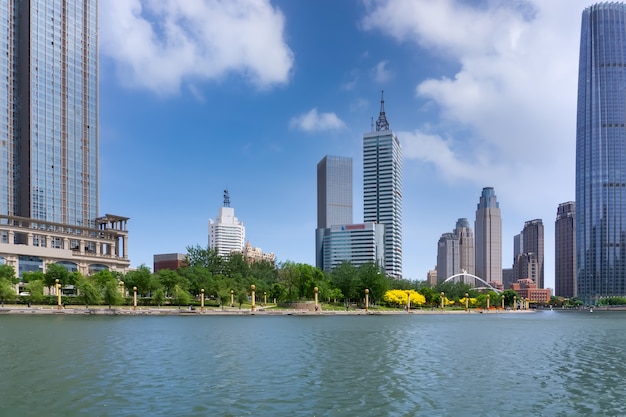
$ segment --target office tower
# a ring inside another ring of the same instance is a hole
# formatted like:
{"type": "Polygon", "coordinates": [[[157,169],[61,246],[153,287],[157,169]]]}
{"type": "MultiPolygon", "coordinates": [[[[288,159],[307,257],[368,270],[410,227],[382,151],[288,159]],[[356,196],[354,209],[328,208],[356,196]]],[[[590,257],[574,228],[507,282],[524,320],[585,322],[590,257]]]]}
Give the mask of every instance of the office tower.
{"type": "Polygon", "coordinates": [[[1,2],[0,11],[0,127],[0,215],[17,217],[3,219],[0,240],[10,245],[0,255],[6,263],[16,267],[20,276],[26,271],[45,270],[48,263],[56,262],[85,274],[102,269],[124,270],[130,265],[127,256],[127,218],[113,215],[98,217],[98,125],[97,0],[66,0],[62,2],[47,0],[12,0],[1,2]]]}
{"type": "MultiPolygon", "coordinates": [[[[534,253],[536,258],[536,277],[534,278],[538,288],[544,289],[544,228],[541,218],[525,222],[522,233],[523,253],[534,253]]],[[[517,278],[531,278],[530,276],[517,278]]]]}
{"type": "Polygon", "coordinates": [[[441,282],[452,276],[461,272],[459,246],[459,240],[454,233],[443,233],[438,242],[437,259],[437,265],[436,267],[438,279],[441,282]]]}
{"type": "Polygon", "coordinates": [[[356,267],[368,263],[373,263],[383,268],[385,252],[385,225],[371,222],[366,223],[343,225],[334,225],[328,228],[324,229],[323,244],[323,261],[320,268],[326,272],[330,272],[336,267],[344,262],[348,262],[356,267]]]}
{"type": "Polygon", "coordinates": [[[602,2],[586,8],[582,14],[578,88],[576,141],[576,235],[577,289],[578,295],[585,303],[594,304],[602,297],[626,296],[626,162],[626,92],[624,85],[626,72],[626,5],[614,2],[602,2]]]}
{"type": "Polygon", "coordinates": [[[234,208],[230,207],[230,198],[228,190],[224,190],[224,204],[220,209],[216,220],[209,219],[209,248],[217,250],[218,255],[228,259],[232,251],[242,252],[244,248],[245,236],[245,228],[242,222],[238,220],[235,216],[234,208]]]}
{"type": "Polygon", "coordinates": [[[569,298],[577,296],[576,279],[576,244],[575,203],[570,201],[559,205],[557,209],[557,215],[555,223],[555,295],[569,298]]]}
{"type": "Polygon", "coordinates": [[[376,123],[376,130],[363,135],[364,201],[364,221],[385,224],[385,262],[384,267],[386,275],[395,278],[402,278],[402,156],[400,143],[389,126],[384,109],[384,100],[381,96],[381,107],[379,116],[376,123]]]}
{"type": "Polygon", "coordinates": [[[336,156],[326,156],[317,164],[317,223],[315,248],[316,252],[316,267],[323,270],[328,268],[324,268],[324,238],[327,229],[334,225],[342,225],[353,224],[353,210],[352,206],[353,198],[353,185],[352,158],[336,156]]]}
{"type": "Polygon", "coordinates": [[[472,229],[467,218],[459,218],[457,221],[454,233],[459,242],[460,268],[461,270],[473,275],[475,274],[475,254],[474,237],[472,229]]]}
{"type": "Polygon", "coordinates": [[[317,164],[317,214],[318,218],[317,229],[328,228],[334,225],[351,224],[353,221],[353,177],[352,158],[337,156],[326,156],[317,164]]]}
{"type": "Polygon", "coordinates": [[[489,283],[502,283],[502,232],[501,213],[493,187],[485,187],[482,191],[476,211],[475,230],[476,275],[489,283]]]}
{"type": "Polygon", "coordinates": [[[530,252],[525,252],[517,256],[514,263],[513,270],[515,281],[516,282],[521,279],[530,279],[537,283],[539,279],[539,268],[538,257],[536,253],[530,252]]]}

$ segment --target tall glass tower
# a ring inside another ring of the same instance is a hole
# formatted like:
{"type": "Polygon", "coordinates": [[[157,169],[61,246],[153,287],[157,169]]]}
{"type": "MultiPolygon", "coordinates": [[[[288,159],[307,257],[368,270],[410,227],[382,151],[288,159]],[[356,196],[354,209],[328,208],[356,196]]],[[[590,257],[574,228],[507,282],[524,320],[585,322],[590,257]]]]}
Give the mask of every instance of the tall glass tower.
{"type": "Polygon", "coordinates": [[[595,304],[603,297],[626,296],[626,57],[626,5],[614,2],[603,2],[584,9],[582,16],[578,90],[576,140],[576,237],[577,293],[586,303],[595,304]]]}
{"type": "Polygon", "coordinates": [[[384,99],[381,98],[381,109],[376,125],[376,131],[368,133],[363,136],[364,200],[364,221],[385,224],[385,259],[384,266],[386,275],[395,278],[402,278],[402,156],[400,143],[394,133],[390,130],[384,109],[384,99]]]}
{"type": "Polygon", "coordinates": [[[0,56],[0,214],[11,215],[70,225],[96,228],[98,200],[97,70],[97,0],[4,0],[0,5],[0,56]]]}
{"type": "Polygon", "coordinates": [[[476,275],[488,282],[502,283],[502,224],[500,208],[493,187],[485,187],[482,191],[476,211],[475,230],[475,252],[476,260],[475,265],[476,271],[476,275]]]}
{"type": "Polygon", "coordinates": [[[317,228],[322,229],[337,225],[352,224],[353,220],[353,175],[352,158],[348,157],[334,156],[326,156],[317,164],[317,228]]]}

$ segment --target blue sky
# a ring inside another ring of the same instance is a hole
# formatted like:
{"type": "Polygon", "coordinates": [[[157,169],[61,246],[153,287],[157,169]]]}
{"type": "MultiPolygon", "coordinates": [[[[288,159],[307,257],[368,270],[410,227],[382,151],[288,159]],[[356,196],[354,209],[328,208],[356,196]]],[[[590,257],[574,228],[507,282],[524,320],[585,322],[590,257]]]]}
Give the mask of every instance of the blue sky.
{"type": "Polygon", "coordinates": [[[558,203],[574,200],[576,96],[581,11],[591,3],[575,0],[273,0],[100,0],[100,167],[100,212],[129,216],[131,264],[152,266],[153,254],[183,252],[187,246],[208,244],[208,220],[216,217],[227,187],[236,216],[244,222],[249,243],[275,253],[278,260],[314,264],[314,232],[316,225],[316,164],[326,155],[350,156],[354,165],[354,222],[362,221],[362,137],[379,111],[380,90],[384,90],[387,119],[403,145],[403,258],[405,278],[423,280],[436,263],[436,246],[441,234],[452,230],[458,217],[467,217],[472,225],[482,187],[494,186],[503,217],[503,267],[511,267],[513,236],[521,231],[525,220],[542,218],[545,226],[546,286],[554,287],[554,222],[558,203]]]}

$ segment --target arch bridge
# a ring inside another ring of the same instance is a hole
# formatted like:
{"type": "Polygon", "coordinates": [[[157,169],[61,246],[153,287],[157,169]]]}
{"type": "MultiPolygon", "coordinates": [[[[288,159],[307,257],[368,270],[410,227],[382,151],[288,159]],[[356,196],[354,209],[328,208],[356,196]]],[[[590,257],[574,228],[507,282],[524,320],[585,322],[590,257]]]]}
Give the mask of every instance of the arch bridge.
{"type": "Polygon", "coordinates": [[[457,278],[462,277],[468,277],[472,278],[480,282],[485,285],[483,286],[471,288],[477,290],[489,289],[499,294],[503,291],[492,286],[487,282],[481,278],[475,275],[465,272],[455,274],[445,279],[442,283],[448,282],[457,278]]]}

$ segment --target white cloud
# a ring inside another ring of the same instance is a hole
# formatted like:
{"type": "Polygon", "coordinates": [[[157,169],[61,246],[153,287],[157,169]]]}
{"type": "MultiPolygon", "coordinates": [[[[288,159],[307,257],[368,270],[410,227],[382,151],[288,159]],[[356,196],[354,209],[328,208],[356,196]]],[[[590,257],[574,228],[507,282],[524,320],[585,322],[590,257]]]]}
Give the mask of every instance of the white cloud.
{"type": "Polygon", "coordinates": [[[272,6],[269,0],[230,0],[226,2],[215,0],[102,0],[99,10],[101,52],[114,60],[121,81],[128,86],[148,89],[161,94],[178,93],[181,84],[188,80],[218,80],[232,73],[240,74],[258,88],[267,88],[273,85],[287,82],[294,61],[293,54],[283,38],[284,17],[280,10],[272,6]]]}
{"type": "Polygon", "coordinates": [[[372,77],[376,82],[380,83],[384,83],[388,81],[392,78],[392,73],[387,68],[388,61],[381,61],[371,69],[371,73],[372,77]]]}
{"type": "Polygon", "coordinates": [[[465,2],[450,0],[374,0],[368,2],[368,13],[361,23],[365,29],[380,31],[402,42],[414,43],[436,53],[458,65],[459,69],[453,76],[427,79],[416,86],[416,96],[425,106],[435,103],[439,116],[427,126],[418,127],[403,140],[407,158],[434,164],[444,179],[449,181],[465,179],[482,186],[487,183],[509,189],[512,204],[521,203],[528,195],[517,192],[535,183],[534,196],[539,202],[543,197],[552,204],[555,192],[563,202],[573,198],[574,180],[563,183],[564,173],[573,177],[574,169],[576,105],[580,16],[587,2],[582,0],[522,1],[493,0],[472,6],[465,2]]]}
{"type": "Polygon", "coordinates": [[[291,119],[290,123],[290,127],[302,130],[308,132],[332,130],[342,129],[345,127],[345,123],[333,113],[318,113],[317,108],[314,108],[306,113],[298,116],[291,119]]]}

